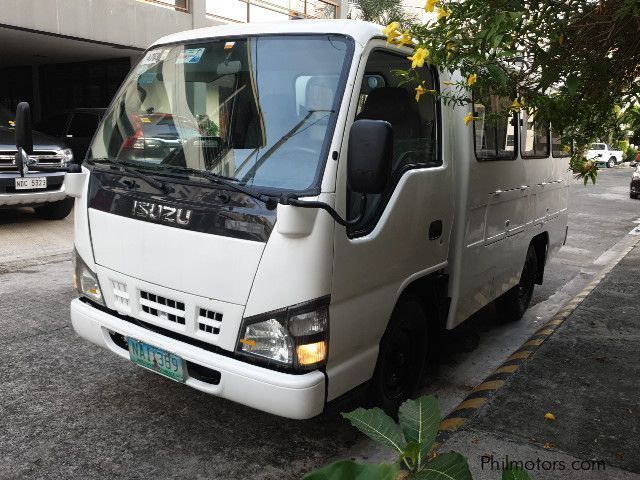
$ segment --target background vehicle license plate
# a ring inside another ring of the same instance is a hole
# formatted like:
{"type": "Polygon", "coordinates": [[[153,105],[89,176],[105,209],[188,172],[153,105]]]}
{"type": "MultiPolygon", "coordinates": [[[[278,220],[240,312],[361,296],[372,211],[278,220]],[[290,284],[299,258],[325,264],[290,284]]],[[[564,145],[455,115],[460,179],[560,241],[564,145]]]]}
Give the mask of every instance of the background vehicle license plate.
{"type": "Polygon", "coordinates": [[[26,178],[15,178],[15,186],[16,190],[33,189],[45,189],[47,186],[47,177],[30,177],[26,178]]]}
{"type": "Polygon", "coordinates": [[[133,339],[129,337],[128,343],[130,358],[133,362],[145,368],[152,370],[173,380],[183,382],[185,378],[182,358],[178,356],[161,349],[133,339]]]}

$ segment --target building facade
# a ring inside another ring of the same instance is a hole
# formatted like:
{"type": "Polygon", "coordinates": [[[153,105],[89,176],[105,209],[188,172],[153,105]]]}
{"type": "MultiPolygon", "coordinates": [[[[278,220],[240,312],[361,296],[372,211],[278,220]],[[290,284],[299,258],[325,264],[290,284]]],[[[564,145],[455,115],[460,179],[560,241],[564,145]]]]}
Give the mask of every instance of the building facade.
{"type": "Polygon", "coordinates": [[[149,45],[162,36],[180,31],[234,22],[252,22],[284,20],[296,17],[311,18],[345,18],[348,10],[346,0],[0,0],[0,103],[13,111],[19,101],[30,101],[35,121],[59,111],[79,107],[106,107],[129,70],[149,45]]]}

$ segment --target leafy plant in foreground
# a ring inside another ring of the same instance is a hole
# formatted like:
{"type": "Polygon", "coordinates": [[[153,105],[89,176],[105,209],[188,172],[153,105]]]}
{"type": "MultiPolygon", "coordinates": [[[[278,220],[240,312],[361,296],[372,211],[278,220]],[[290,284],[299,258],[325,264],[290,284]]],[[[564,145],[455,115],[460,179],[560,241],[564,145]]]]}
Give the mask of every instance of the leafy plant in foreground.
{"type": "MultiPolygon", "coordinates": [[[[370,438],[394,451],[398,456],[396,463],[362,464],[349,460],[338,461],[306,476],[306,480],[472,480],[467,460],[461,454],[453,452],[439,454],[434,451],[441,416],[437,400],[432,396],[424,396],[417,399],[405,401],[398,410],[399,425],[379,408],[367,409],[359,408],[349,413],[342,414],[355,427],[370,438]]],[[[502,480],[526,480],[530,478],[526,471],[513,467],[502,473],[502,480]]]]}

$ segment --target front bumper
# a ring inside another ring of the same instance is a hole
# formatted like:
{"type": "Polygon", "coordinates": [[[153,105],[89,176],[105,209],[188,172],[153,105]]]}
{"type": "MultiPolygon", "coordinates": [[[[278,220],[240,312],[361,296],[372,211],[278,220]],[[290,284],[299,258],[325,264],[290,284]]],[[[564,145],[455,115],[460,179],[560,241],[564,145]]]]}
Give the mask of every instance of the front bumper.
{"type": "Polygon", "coordinates": [[[220,381],[216,385],[187,376],[185,384],[202,391],[273,414],[294,419],[307,419],[319,414],[324,410],[325,396],[325,378],[323,372],[317,371],[296,375],[279,372],[253,365],[205,350],[192,345],[175,340],[123,320],[97,309],[78,299],[71,301],[71,318],[73,327],[78,335],[101,347],[108,349],[125,359],[129,359],[128,351],[115,344],[109,332],[113,332],[136,339],[173,353],[188,361],[220,372],[220,381]]]}
{"type": "Polygon", "coordinates": [[[27,175],[31,177],[47,177],[48,185],[47,190],[41,190],[17,191],[13,188],[15,179],[21,176],[17,173],[2,172],[0,175],[0,207],[7,206],[30,206],[63,200],[66,198],[64,182],[65,174],[46,172],[32,172],[27,175]]]}

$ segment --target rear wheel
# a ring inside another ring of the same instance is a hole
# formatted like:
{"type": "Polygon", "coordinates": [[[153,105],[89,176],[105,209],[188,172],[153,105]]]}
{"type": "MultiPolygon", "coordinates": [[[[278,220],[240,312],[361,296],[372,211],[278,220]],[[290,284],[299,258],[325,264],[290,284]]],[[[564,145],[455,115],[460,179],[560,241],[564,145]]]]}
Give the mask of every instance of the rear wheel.
{"type": "Polygon", "coordinates": [[[64,200],[48,203],[34,207],[35,213],[39,218],[50,220],[60,220],[67,217],[73,208],[74,204],[74,199],[70,197],[66,197],[64,200]]]}
{"type": "Polygon", "coordinates": [[[428,332],[427,317],[420,302],[415,297],[406,297],[400,301],[394,310],[385,333],[381,341],[377,363],[370,385],[370,392],[372,400],[390,415],[395,416],[401,403],[412,394],[417,386],[423,370],[427,356],[428,332]]]}
{"type": "Polygon", "coordinates": [[[537,255],[534,245],[530,244],[528,250],[520,280],[518,284],[498,298],[495,303],[497,312],[501,319],[505,321],[515,321],[520,320],[529,306],[533,294],[537,273],[537,255]]]}
{"type": "Polygon", "coordinates": [[[607,167],[610,168],[612,168],[616,166],[616,161],[615,157],[611,157],[608,161],[607,163],[607,167]]]}

